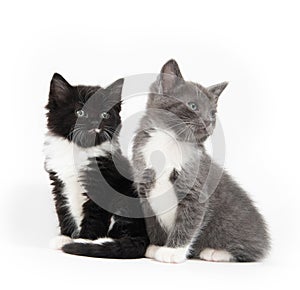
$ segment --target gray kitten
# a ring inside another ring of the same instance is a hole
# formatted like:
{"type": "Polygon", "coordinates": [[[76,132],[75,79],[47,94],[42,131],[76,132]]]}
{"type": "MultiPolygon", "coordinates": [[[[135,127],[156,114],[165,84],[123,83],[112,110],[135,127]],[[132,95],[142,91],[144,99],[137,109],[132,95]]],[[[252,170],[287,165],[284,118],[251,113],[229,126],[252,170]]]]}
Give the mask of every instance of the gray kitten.
{"type": "Polygon", "coordinates": [[[164,262],[178,263],[184,261],[188,258],[198,258],[210,261],[221,261],[225,262],[234,261],[245,262],[258,261],[265,256],[269,248],[269,239],[265,222],[246,193],[222,168],[212,161],[211,157],[205,151],[203,143],[213,131],[216,121],[216,111],[218,98],[228,83],[223,83],[206,88],[198,84],[184,81],[177,63],[173,60],[169,60],[163,67],[157,80],[151,87],[145,115],[142,119],[134,141],[133,154],[134,182],[141,198],[146,221],[150,243],[145,256],[164,262]]]}

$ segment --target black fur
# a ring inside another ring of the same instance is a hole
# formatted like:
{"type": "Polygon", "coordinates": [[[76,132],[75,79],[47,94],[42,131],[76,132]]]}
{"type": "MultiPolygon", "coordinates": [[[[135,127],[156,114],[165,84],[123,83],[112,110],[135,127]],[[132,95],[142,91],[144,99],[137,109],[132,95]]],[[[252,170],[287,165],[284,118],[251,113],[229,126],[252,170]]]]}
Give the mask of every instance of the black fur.
{"type": "Polygon", "coordinates": [[[53,185],[53,191],[52,191],[54,198],[56,210],[58,216],[60,229],[61,234],[64,235],[68,236],[73,237],[77,230],[77,227],[74,220],[73,219],[70,215],[68,209],[66,205],[66,197],[62,194],[63,186],[64,186],[62,181],[58,178],[55,172],[51,171],[50,170],[49,175],[49,176],[52,181],[51,185],[53,185]]]}
{"type": "MultiPolygon", "coordinates": [[[[69,210],[66,198],[63,193],[64,187],[64,181],[59,179],[57,173],[47,167],[47,156],[46,160],[46,167],[52,181],[54,198],[61,234],[74,238],[80,238],[93,240],[103,237],[112,237],[115,241],[101,245],[72,243],[64,246],[62,250],[67,253],[87,256],[109,258],[139,258],[144,256],[148,243],[148,239],[142,214],[138,200],[135,204],[135,213],[140,218],[129,218],[132,207],[124,203],[120,197],[118,201],[111,193],[112,188],[121,195],[138,198],[132,186],[131,168],[127,159],[122,156],[118,148],[115,152],[98,157],[90,162],[89,169],[80,172],[81,179],[80,183],[85,185],[86,192],[81,193],[89,198],[83,205],[83,218],[79,229],[69,210]],[[115,221],[113,227],[109,230],[112,217],[115,221]],[[102,201],[105,201],[105,208],[100,207],[102,201]],[[126,177],[121,173],[126,171],[126,177]]],[[[53,135],[61,137],[74,143],[80,147],[89,148],[118,137],[120,125],[121,95],[123,79],[117,81],[106,89],[102,89],[98,86],[72,86],[60,75],[54,74],[50,87],[49,101],[46,107],[48,111],[47,115],[49,132],[53,135]],[[82,109],[86,111],[87,118],[78,118],[76,112],[82,109]],[[103,112],[108,112],[110,117],[105,119],[98,116],[103,112]],[[101,129],[100,133],[91,132],[95,127],[101,129]],[[89,106],[84,106],[88,100],[90,102],[89,106]]]]}
{"type": "Polygon", "coordinates": [[[148,245],[147,239],[140,237],[124,237],[115,241],[113,244],[109,242],[101,245],[93,244],[86,244],[78,243],[68,244],[64,246],[62,250],[67,253],[76,255],[93,257],[104,258],[124,258],[129,259],[140,258],[144,257],[145,251],[148,245]]]}

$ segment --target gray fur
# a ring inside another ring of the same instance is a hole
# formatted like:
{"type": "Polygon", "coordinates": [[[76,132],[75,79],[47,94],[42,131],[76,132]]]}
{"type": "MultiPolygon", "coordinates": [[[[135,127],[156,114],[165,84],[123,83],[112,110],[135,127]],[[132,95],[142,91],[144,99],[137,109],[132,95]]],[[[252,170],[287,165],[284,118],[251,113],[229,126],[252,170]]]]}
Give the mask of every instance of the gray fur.
{"type": "Polygon", "coordinates": [[[172,60],[165,64],[157,81],[153,84],[149,95],[146,114],[141,121],[140,126],[134,141],[133,153],[134,177],[136,187],[141,197],[148,197],[150,190],[155,186],[155,170],[147,168],[143,157],[142,150],[151,137],[151,132],[161,128],[173,130],[178,141],[190,142],[193,146],[195,157],[190,158],[179,171],[175,168],[170,176],[173,187],[178,199],[175,223],[172,229],[168,231],[161,226],[146,199],[143,199],[143,208],[145,213],[150,244],[175,248],[190,245],[189,257],[199,257],[199,253],[206,248],[227,250],[233,256],[235,261],[258,261],[265,256],[269,248],[269,237],[264,220],[246,193],[225,171],[212,161],[211,157],[204,150],[203,143],[212,132],[215,126],[216,119],[215,115],[218,98],[228,83],[223,83],[206,88],[198,84],[184,81],[176,62],[172,60]],[[213,173],[213,178],[218,176],[221,169],[221,177],[215,190],[208,185],[204,186],[210,169],[213,173]],[[193,101],[198,107],[198,111],[192,111],[186,104],[193,101]],[[182,125],[175,126],[180,119],[182,125]],[[154,110],[164,110],[161,114],[154,110]],[[209,195],[210,189],[214,193],[209,195]]]}

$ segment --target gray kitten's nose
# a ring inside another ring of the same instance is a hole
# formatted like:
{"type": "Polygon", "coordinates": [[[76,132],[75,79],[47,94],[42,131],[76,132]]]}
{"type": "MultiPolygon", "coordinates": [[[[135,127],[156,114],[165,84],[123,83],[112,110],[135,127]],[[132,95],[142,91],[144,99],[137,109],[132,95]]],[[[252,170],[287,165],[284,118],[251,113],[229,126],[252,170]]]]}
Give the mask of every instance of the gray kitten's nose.
{"type": "Polygon", "coordinates": [[[199,128],[204,129],[210,126],[211,122],[210,121],[204,120],[202,118],[198,124],[199,128]]]}
{"type": "Polygon", "coordinates": [[[209,120],[205,120],[204,123],[206,127],[209,127],[210,126],[212,122],[209,120]]]}

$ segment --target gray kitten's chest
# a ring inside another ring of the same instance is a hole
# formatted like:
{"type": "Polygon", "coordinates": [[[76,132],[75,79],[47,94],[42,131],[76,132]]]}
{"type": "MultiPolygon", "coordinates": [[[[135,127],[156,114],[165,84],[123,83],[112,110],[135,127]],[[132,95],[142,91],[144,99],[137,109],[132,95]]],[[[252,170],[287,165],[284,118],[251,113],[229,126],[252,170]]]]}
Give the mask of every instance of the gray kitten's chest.
{"type": "Polygon", "coordinates": [[[146,168],[155,171],[155,179],[151,188],[147,193],[148,201],[157,218],[161,225],[165,230],[170,231],[174,224],[177,212],[178,198],[176,183],[181,177],[180,172],[188,163],[192,159],[194,155],[195,148],[192,144],[178,141],[172,132],[156,129],[151,132],[146,143],[141,150],[146,168]]]}

